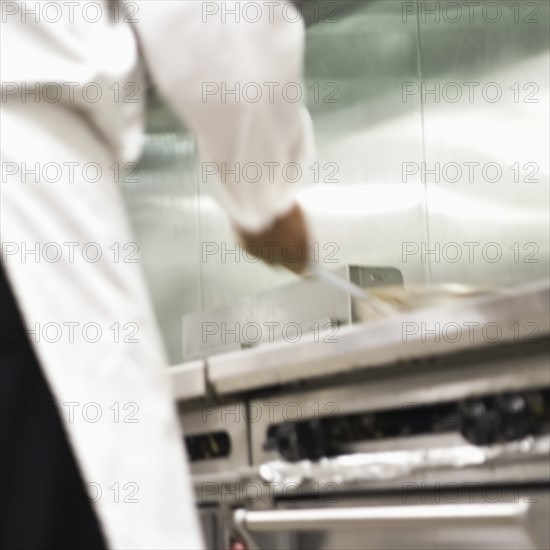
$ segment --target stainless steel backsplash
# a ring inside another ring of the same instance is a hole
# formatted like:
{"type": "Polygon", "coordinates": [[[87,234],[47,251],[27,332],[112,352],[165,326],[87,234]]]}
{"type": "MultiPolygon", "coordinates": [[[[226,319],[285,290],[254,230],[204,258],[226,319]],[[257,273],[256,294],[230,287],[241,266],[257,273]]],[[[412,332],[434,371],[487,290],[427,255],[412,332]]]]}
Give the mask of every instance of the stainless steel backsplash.
{"type": "MultiPolygon", "coordinates": [[[[299,197],[310,217],[316,257],[327,265],[348,264],[397,267],[407,283],[454,281],[487,285],[512,283],[549,276],[548,160],[549,4],[546,0],[534,1],[453,2],[443,1],[355,0],[336,2],[308,2],[303,8],[308,20],[305,95],[314,121],[319,163],[309,171],[309,181],[301,186],[299,197]]],[[[227,304],[238,297],[293,280],[293,275],[248,260],[239,250],[226,217],[197,171],[195,142],[153,92],[149,106],[147,139],[138,177],[124,185],[125,194],[156,310],[172,362],[181,361],[181,316],[194,310],[227,304]]]]}

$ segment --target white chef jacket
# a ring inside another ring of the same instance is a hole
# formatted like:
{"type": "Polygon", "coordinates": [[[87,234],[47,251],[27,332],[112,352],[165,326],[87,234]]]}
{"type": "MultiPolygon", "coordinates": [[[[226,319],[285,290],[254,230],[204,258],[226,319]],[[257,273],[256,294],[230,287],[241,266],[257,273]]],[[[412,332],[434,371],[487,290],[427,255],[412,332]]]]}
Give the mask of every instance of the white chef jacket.
{"type": "MultiPolygon", "coordinates": [[[[188,0],[150,0],[127,2],[121,8],[109,2],[10,2],[1,0],[2,16],[1,49],[1,228],[2,262],[20,308],[34,348],[50,386],[109,547],[114,548],[202,548],[202,542],[189,473],[166,372],[167,360],[137,257],[120,190],[124,163],[136,161],[141,151],[144,120],[145,80],[143,59],[153,82],[184,123],[196,133],[202,162],[214,163],[303,164],[311,152],[311,125],[302,103],[267,94],[258,102],[204,100],[205,83],[278,83],[302,82],[303,26],[277,10],[257,21],[250,18],[204,17],[223,2],[188,0]]],[[[230,216],[245,229],[261,229],[292,204],[291,186],[266,170],[258,182],[217,181],[217,191],[230,216]]]]}

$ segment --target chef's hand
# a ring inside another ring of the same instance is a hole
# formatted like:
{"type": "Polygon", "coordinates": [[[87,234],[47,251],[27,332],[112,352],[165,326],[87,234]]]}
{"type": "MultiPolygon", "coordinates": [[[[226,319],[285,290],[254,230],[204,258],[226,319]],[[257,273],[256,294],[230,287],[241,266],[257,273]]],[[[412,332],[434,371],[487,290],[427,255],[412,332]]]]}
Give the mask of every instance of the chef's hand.
{"type": "Polygon", "coordinates": [[[282,265],[296,273],[300,273],[304,271],[308,263],[309,255],[309,237],[304,214],[299,206],[295,205],[288,213],[276,219],[270,227],[259,233],[251,233],[237,229],[248,254],[256,256],[271,265],[282,265]]]}

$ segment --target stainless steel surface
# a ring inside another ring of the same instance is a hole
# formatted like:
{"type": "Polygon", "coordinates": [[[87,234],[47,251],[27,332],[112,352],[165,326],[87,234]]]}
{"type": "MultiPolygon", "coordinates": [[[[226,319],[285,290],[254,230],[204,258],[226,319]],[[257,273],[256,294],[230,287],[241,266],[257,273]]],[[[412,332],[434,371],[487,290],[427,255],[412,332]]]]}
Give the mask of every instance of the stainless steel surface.
{"type": "Polygon", "coordinates": [[[289,345],[286,352],[270,355],[246,367],[246,356],[263,348],[206,358],[206,383],[213,391],[208,401],[182,401],[182,424],[189,434],[225,429],[238,441],[248,440],[229,460],[204,460],[192,464],[197,502],[229,514],[235,508],[241,509],[232,519],[226,514],[223,527],[255,549],[410,549],[427,548],[432,550],[548,548],[548,497],[550,436],[544,432],[486,444],[474,443],[460,432],[429,431],[418,437],[389,435],[369,447],[370,432],[352,444],[341,447],[336,455],[305,459],[284,458],[281,449],[268,444],[270,428],[280,424],[323,423],[359,414],[407,410],[411,406],[427,407],[453,402],[545,391],[550,387],[547,338],[550,331],[549,281],[539,281],[507,288],[440,307],[401,314],[385,320],[342,329],[344,346],[323,364],[323,356],[312,357],[312,342],[289,345]],[[436,343],[420,336],[411,347],[396,329],[403,321],[419,323],[494,323],[506,330],[518,323],[517,331],[492,342],[475,330],[456,347],[457,340],[436,343]],[[237,410],[216,384],[213,367],[220,360],[230,360],[231,378],[239,386],[230,390],[239,401],[237,410]],[[277,358],[278,363],[265,362],[267,357],[277,358]],[[203,411],[208,410],[212,419],[206,419],[203,411]]]}
{"type": "Polygon", "coordinates": [[[186,401],[206,397],[207,392],[206,366],[204,361],[200,360],[195,360],[180,365],[174,366],[170,369],[169,373],[173,389],[174,397],[179,401],[186,401]]]}
{"type": "MultiPolygon", "coordinates": [[[[512,0],[499,0],[490,7],[481,2],[473,6],[466,1],[419,2],[420,62],[420,79],[428,91],[440,85],[440,96],[427,95],[422,105],[423,130],[426,168],[433,171],[439,162],[441,175],[438,183],[434,175],[426,174],[429,248],[442,248],[448,243],[459,243],[462,257],[455,262],[456,247],[448,248],[446,256],[432,257],[430,271],[433,282],[449,281],[505,283],[547,276],[549,267],[549,179],[549,51],[550,3],[545,0],[515,4],[512,0]],[[479,242],[472,263],[466,244],[479,242]],[[455,170],[450,163],[458,164],[463,175],[455,181],[455,170]],[[467,163],[478,163],[471,179],[467,163]],[[440,15],[439,23],[428,11],[435,8],[440,15]],[[482,249],[489,243],[496,243],[492,248],[482,249]],[[463,96],[455,102],[459,90],[463,96]],[[454,23],[460,10],[462,17],[454,23]],[[494,262],[500,251],[502,258],[494,262]]],[[[420,102],[420,93],[413,98],[420,102]]]]}
{"type": "Polygon", "coordinates": [[[354,317],[354,313],[361,311],[361,320],[365,320],[368,318],[366,312],[372,317],[375,315],[380,316],[387,316],[395,313],[395,308],[385,300],[380,298],[369,290],[364,289],[350,280],[340,276],[335,271],[330,270],[319,264],[310,261],[309,267],[309,271],[317,277],[332,286],[343,291],[353,299],[352,304],[352,320],[354,317]]]}
{"type": "MultiPolygon", "coordinates": [[[[220,404],[210,401],[202,401],[193,409],[179,409],[179,418],[185,437],[208,435],[221,432],[227,434],[230,443],[228,456],[194,461],[191,462],[191,471],[193,475],[224,473],[229,476],[244,464],[248,464],[249,458],[248,428],[246,418],[246,404],[241,401],[230,401],[220,404]]],[[[205,484],[201,489],[205,490],[205,484]]],[[[218,484],[217,489],[221,489],[218,484]]]]}
{"type": "MultiPolygon", "coordinates": [[[[328,267],[339,264],[392,265],[399,267],[407,283],[460,282],[486,285],[521,282],[545,276],[548,271],[549,238],[548,197],[548,131],[549,3],[545,0],[522,2],[498,0],[489,4],[445,1],[342,0],[336,3],[310,3],[304,9],[308,22],[304,94],[312,111],[319,154],[317,167],[305,167],[300,199],[311,217],[315,253],[328,267]],[[494,83],[486,95],[502,89],[502,98],[494,103],[485,99],[484,85],[494,83]],[[494,175],[487,163],[495,163],[502,169],[502,178],[491,182],[494,175]],[[451,163],[458,163],[463,175],[455,182],[451,163]],[[480,163],[471,182],[467,163],[480,163]],[[462,99],[453,103],[454,83],[458,84],[462,99]],[[427,170],[434,170],[439,162],[439,184],[427,170]],[[440,96],[421,95],[438,85],[440,96]],[[406,166],[418,172],[403,176],[406,166]]],[[[201,309],[226,305],[240,297],[296,280],[294,275],[253,262],[243,254],[225,216],[197,172],[193,137],[178,127],[170,111],[156,101],[150,105],[149,135],[139,175],[123,183],[155,306],[172,362],[182,362],[180,315],[201,309]]]]}
{"type": "Polygon", "coordinates": [[[364,529],[396,526],[400,528],[430,526],[436,524],[443,527],[447,526],[484,524],[491,520],[505,525],[512,520],[516,520],[525,514],[529,506],[525,503],[503,503],[479,505],[401,506],[397,507],[379,507],[327,508],[257,511],[237,510],[234,514],[235,522],[251,531],[347,529],[359,525],[364,529]]]}
{"type": "MultiPolygon", "coordinates": [[[[240,454],[241,461],[233,464],[238,469],[249,463],[249,456],[257,466],[278,457],[264,448],[267,430],[270,425],[287,420],[287,407],[293,407],[292,414],[298,409],[300,420],[399,407],[406,403],[437,403],[505,391],[517,391],[549,386],[548,350],[544,343],[550,329],[548,306],[548,282],[539,282],[508,289],[500,295],[469,299],[465,304],[419,312],[420,323],[432,318],[445,322],[495,323],[502,327],[510,327],[517,323],[518,327],[529,328],[527,323],[534,323],[538,333],[527,330],[503,337],[497,344],[509,344],[506,350],[491,342],[469,336],[459,347],[452,347],[458,342],[436,343],[416,338],[404,343],[401,331],[393,331],[402,321],[399,316],[381,323],[349,327],[349,338],[342,340],[342,347],[331,355],[311,356],[312,342],[287,346],[290,351],[280,354],[282,345],[274,344],[261,352],[261,360],[247,363],[247,357],[253,350],[233,353],[207,359],[203,382],[215,390],[210,401],[190,402],[187,412],[182,410],[183,425],[188,434],[214,431],[218,429],[235,429],[238,438],[247,437],[251,444],[251,455],[240,454]],[[228,404],[221,399],[224,388],[230,393],[255,391],[272,386],[275,393],[252,399],[233,410],[234,404],[228,404]],[[275,387],[301,380],[308,383],[320,381],[323,376],[329,376],[323,386],[296,390],[275,387]],[[352,380],[339,378],[346,372],[357,376],[352,380]],[[357,379],[358,374],[370,372],[369,379],[357,379]],[[528,341],[534,335],[540,343],[528,341]],[[272,352],[271,347],[278,347],[279,353],[272,352]],[[467,350],[468,354],[452,353],[467,350]]],[[[182,386],[188,376],[203,375],[201,361],[182,366],[172,374],[174,381],[182,386]]],[[[230,470],[225,467],[221,470],[211,463],[203,469],[203,474],[230,470]]],[[[438,436],[434,441],[436,446],[441,440],[438,436]]]]}
{"type": "MultiPolygon", "coordinates": [[[[426,505],[438,515],[452,514],[454,509],[459,513],[467,506],[478,508],[496,505],[506,513],[515,509],[527,508],[526,514],[510,518],[507,523],[501,519],[488,517],[485,522],[465,519],[462,523],[458,518],[452,527],[446,520],[433,520],[428,527],[421,518],[417,524],[405,522],[402,529],[397,520],[388,523],[386,527],[373,525],[367,521],[368,531],[361,525],[344,529],[321,529],[314,531],[295,532],[295,539],[291,546],[273,546],[264,544],[258,547],[281,548],[315,548],[319,550],[333,550],[339,548],[350,550],[378,550],[383,549],[406,550],[462,550],[466,548],[502,550],[507,549],[513,550],[531,548],[546,550],[550,539],[547,519],[549,510],[549,496],[546,488],[524,488],[517,492],[502,490],[497,502],[489,502],[493,497],[481,490],[472,492],[468,497],[451,504],[451,494],[446,502],[439,493],[409,495],[405,505],[400,495],[389,495],[365,498],[356,501],[344,498],[331,506],[336,510],[341,509],[347,510],[353,507],[372,508],[384,515],[384,507],[407,516],[407,509],[426,505]],[[448,509],[438,513],[437,507],[448,509]]],[[[311,500],[279,506],[277,510],[289,514],[303,509],[313,511],[319,505],[311,500]]],[[[250,534],[259,542],[263,532],[256,531],[250,534]]]]}
{"type": "Polygon", "coordinates": [[[212,549],[225,548],[227,543],[224,525],[223,516],[219,509],[215,508],[204,508],[199,511],[199,515],[203,532],[205,548],[212,549]]]}
{"type": "Polygon", "coordinates": [[[374,1],[342,2],[336,16],[338,23],[320,23],[311,27],[308,34],[306,53],[306,86],[319,87],[321,91],[318,102],[310,95],[310,107],[315,125],[319,166],[323,169],[317,183],[302,190],[299,198],[310,216],[315,239],[321,247],[334,242],[338,262],[371,265],[394,265],[402,271],[406,282],[428,282],[428,266],[417,258],[401,263],[403,241],[421,241],[427,238],[426,211],[424,187],[418,175],[403,183],[401,176],[402,161],[421,162],[423,157],[422,116],[420,103],[402,101],[402,81],[418,82],[418,27],[415,18],[403,19],[403,3],[384,0],[374,1]],[[332,103],[328,95],[332,86],[337,86],[336,102],[332,103]],[[331,169],[338,168],[338,173],[331,177],[331,169]]]}
{"type": "MultiPolygon", "coordinates": [[[[144,146],[144,152],[137,171],[135,166],[129,167],[132,174],[120,180],[125,195],[128,211],[139,249],[139,260],[145,272],[153,304],[170,359],[173,364],[181,363],[181,316],[183,312],[196,310],[201,307],[200,294],[200,253],[199,214],[197,204],[198,185],[195,173],[196,152],[193,136],[183,129],[172,114],[160,101],[153,92],[149,97],[148,131],[144,146]]],[[[133,248],[121,250],[121,261],[134,260],[133,248]]]]}
{"type": "Polygon", "coordinates": [[[362,288],[350,281],[342,277],[330,270],[325,268],[324,267],[313,262],[311,262],[308,269],[317,277],[332,285],[353,297],[365,300],[369,299],[369,294],[362,288]]]}
{"type": "MultiPolygon", "coordinates": [[[[325,387],[293,391],[279,392],[272,396],[264,396],[251,400],[250,406],[258,420],[250,426],[253,463],[257,465],[280,458],[278,454],[265,448],[266,434],[270,426],[288,420],[290,415],[298,415],[301,421],[355,413],[396,408],[406,411],[406,407],[415,404],[424,405],[480,396],[485,394],[502,391],[511,391],[550,386],[550,371],[548,367],[548,351],[529,357],[516,354],[498,358],[466,357],[449,361],[434,362],[431,368],[410,364],[406,372],[386,373],[380,370],[377,377],[371,376],[370,380],[338,383],[334,382],[325,387]]],[[[438,446],[441,440],[438,435],[430,445],[438,446]]],[[[393,442],[385,440],[384,446],[387,451],[393,442]]]]}
{"type": "Polygon", "coordinates": [[[307,335],[299,343],[275,342],[271,345],[211,357],[208,361],[208,376],[215,390],[220,394],[238,392],[363,369],[376,368],[400,360],[449,354],[474,348],[494,345],[493,336],[485,336],[486,327],[497,325],[500,329],[499,344],[533,336],[533,329],[539,338],[550,333],[550,293],[548,280],[514,286],[499,295],[467,299],[451,305],[401,314],[369,324],[342,327],[332,340],[326,341],[318,335],[307,335]],[[457,328],[461,329],[460,333],[454,332],[448,339],[443,333],[446,327],[457,328]]]}
{"type": "MultiPolygon", "coordinates": [[[[183,358],[189,360],[199,357],[210,357],[218,354],[282,340],[296,342],[305,334],[337,331],[336,326],[348,324],[355,320],[352,300],[346,289],[334,286],[332,282],[312,277],[306,277],[282,286],[238,299],[230,306],[209,309],[185,315],[182,319],[183,358]]],[[[331,275],[345,282],[349,281],[370,288],[380,285],[401,285],[402,277],[398,270],[391,268],[340,265],[331,275]]]]}

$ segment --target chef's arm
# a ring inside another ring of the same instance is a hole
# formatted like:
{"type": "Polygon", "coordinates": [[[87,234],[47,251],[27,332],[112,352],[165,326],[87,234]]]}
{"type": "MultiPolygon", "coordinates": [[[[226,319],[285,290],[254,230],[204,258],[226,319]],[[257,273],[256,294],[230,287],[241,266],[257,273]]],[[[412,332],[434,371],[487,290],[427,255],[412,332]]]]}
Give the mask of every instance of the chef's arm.
{"type": "MultiPolygon", "coordinates": [[[[281,93],[288,83],[302,83],[304,39],[304,26],[302,21],[291,23],[280,7],[267,14],[264,2],[257,2],[264,15],[258,22],[243,18],[237,23],[233,15],[222,16],[222,2],[156,0],[139,2],[139,23],[135,24],[150,73],[161,94],[183,121],[197,136],[201,165],[201,182],[211,185],[244,240],[259,243],[272,239],[283,245],[287,242],[305,245],[307,237],[303,215],[294,202],[295,173],[285,178],[285,167],[294,162],[306,175],[313,150],[312,126],[308,112],[301,101],[294,102],[290,93],[281,93]],[[248,100],[238,95],[248,83],[248,100]],[[255,93],[259,88],[262,93],[257,102],[255,93]],[[247,164],[249,169],[243,178],[242,170],[247,164]]],[[[281,258],[259,254],[265,259],[280,262],[281,258]]],[[[298,262],[291,266],[298,271],[302,265],[298,262]]]]}

